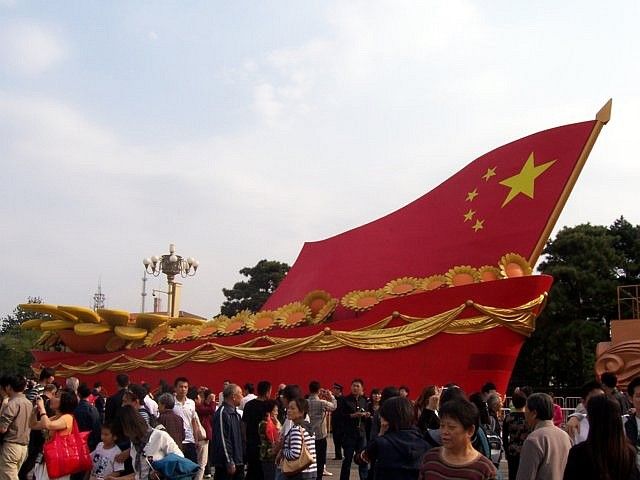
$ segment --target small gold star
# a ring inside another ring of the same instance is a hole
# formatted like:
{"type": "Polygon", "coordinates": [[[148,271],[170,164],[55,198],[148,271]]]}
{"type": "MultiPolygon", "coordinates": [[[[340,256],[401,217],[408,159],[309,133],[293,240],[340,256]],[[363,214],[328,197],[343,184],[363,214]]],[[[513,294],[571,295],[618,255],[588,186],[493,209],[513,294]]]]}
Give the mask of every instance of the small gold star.
{"type": "Polygon", "coordinates": [[[488,168],[487,172],[481,177],[486,181],[487,181],[492,177],[496,175],[495,171],[497,167],[492,167],[494,168],[488,168]]]}
{"type": "Polygon", "coordinates": [[[474,226],[471,228],[473,228],[475,232],[477,232],[483,228],[484,219],[482,220],[476,220],[476,222],[474,226]]]}
{"type": "Polygon", "coordinates": [[[464,214],[464,221],[466,222],[472,219],[476,212],[471,209],[469,209],[469,211],[464,214]]]}
{"type": "Polygon", "coordinates": [[[471,202],[472,201],[478,196],[477,188],[472,191],[467,193],[467,195],[466,200],[471,202]]]}

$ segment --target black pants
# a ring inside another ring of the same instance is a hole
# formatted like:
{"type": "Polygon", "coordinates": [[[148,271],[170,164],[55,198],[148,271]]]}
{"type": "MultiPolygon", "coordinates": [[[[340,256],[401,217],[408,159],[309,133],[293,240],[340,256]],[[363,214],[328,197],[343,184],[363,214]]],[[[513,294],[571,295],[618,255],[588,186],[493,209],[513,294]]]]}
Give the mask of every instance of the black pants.
{"type": "Polygon", "coordinates": [[[342,459],[343,458],[342,451],[342,447],[344,435],[342,432],[334,430],[333,434],[333,440],[335,449],[334,458],[338,460],[342,459]]]}
{"type": "Polygon", "coordinates": [[[508,465],[508,476],[509,480],[515,480],[517,475],[518,468],[519,466],[520,456],[511,456],[507,455],[506,458],[508,465]]]}
{"type": "Polygon", "coordinates": [[[216,465],[215,467],[214,480],[244,480],[245,476],[244,465],[236,465],[236,469],[235,474],[231,475],[227,473],[226,466],[222,466],[216,465]]]}
{"type": "Polygon", "coordinates": [[[315,440],[316,457],[317,469],[317,480],[322,480],[324,469],[326,463],[327,449],[327,438],[315,440]]]}
{"type": "Polygon", "coordinates": [[[260,461],[259,450],[259,445],[247,445],[247,465],[246,480],[264,480],[264,477],[262,467],[262,462],[260,461]]]}
{"type": "Polygon", "coordinates": [[[197,452],[196,445],[192,443],[183,443],[182,446],[182,450],[185,458],[186,458],[192,461],[197,464],[199,464],[197,457],[197,452]]]}
{"type": "MultiPolygon", "coordinates": [[[[366,445],[364,434],[357,437],[345,436],[343,445],[344,453],[344,458],[342,462],[340,476],[340,480],[350,480],[350,471],[354,453],[362,451],[366,445]]],[[[368,465],[363,462],[363,464],[359,465],[359,476],[360,480],[366,480],[368,475],[368,465]]]]}

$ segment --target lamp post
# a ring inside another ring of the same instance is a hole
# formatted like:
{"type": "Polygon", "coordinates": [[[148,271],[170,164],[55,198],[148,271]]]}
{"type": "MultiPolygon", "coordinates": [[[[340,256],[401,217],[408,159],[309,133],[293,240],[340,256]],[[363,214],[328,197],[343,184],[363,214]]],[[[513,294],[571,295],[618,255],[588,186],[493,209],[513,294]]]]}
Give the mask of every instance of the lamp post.
{"type": "Polygon", "coordinates": [[[192,257],[185,259],[175,253],[175,244],[169,244],[169,254],[147,258],[143,259],[143,264],[147,273],[154,276],[159,276],[162,272],[167,276],[168,290],[168,313],[170,317],[174,317],[178,316],[179,310],[179,301],[177,293],[177,289],[178,285],[175,281],[175,277],[178,275],[183,278],[195,275],[199,265],[198,261],[192,257]]]}

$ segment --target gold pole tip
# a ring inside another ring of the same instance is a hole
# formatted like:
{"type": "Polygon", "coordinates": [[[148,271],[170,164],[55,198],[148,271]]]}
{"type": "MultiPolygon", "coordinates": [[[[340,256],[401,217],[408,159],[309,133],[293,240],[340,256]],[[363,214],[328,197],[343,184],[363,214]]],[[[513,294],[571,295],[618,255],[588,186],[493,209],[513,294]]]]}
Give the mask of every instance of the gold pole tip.
{"type": "Polygon", "coordinates": [[[604,124],[608,123],[611,117],[612,101],[611,97],[606,103],[599,111],[596,115],[596,120],[604,124]]]}

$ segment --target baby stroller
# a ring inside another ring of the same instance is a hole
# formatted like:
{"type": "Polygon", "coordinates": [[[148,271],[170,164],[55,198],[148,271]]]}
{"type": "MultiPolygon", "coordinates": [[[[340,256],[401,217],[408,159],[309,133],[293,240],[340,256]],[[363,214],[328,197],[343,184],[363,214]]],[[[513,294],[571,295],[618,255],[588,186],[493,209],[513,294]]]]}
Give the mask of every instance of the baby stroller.
{"type": "Polygon", "coordinates": [[[171,453],[162,459],[155,461],[151,461],[147,458],[146,460],[149,467],[149,480],[192,480],[199,471],[199,465],[184,457],[171,453]]]}

